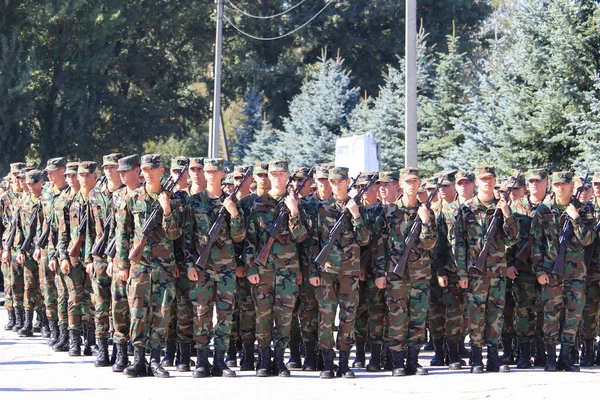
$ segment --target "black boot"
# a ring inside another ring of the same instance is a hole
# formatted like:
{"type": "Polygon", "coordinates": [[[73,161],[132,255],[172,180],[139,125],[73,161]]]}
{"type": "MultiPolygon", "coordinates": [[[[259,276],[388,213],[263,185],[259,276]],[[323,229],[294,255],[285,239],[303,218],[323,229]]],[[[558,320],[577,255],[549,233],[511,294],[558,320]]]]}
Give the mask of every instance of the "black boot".
{"type": "Polygon", "coordinates": [[[98,354],[97,358],[94,363],[95,367],[105,367],[110,366],[110,361],[108,351],[108,338],[102,337],[97,338],[98,350],[98,354]]]}
{"type": "Polygon", "coordinates": [[[366,372],[379,372],[381,369],[381,351],[382,347],[381,344],[371,343],[370,346],[371,350],[371,354],[370,358],[369,363],[366,368],[366,372]]]}
{"type": "Polygon", "coordinates": [[[35,323],[32,322],[33,326],[32,325],[33,332],[38,333],[40,333],[42,328],[42,313],[36,310],[36,313],[35,311],[36,316],[35,323]]]}
{"type": "Polygon", "coordinates": [[[389,344],[387,344],[383,346],[383,356],[384,354],[383,366],[384,370],[391,371],[393,371],[394,367],[394,362],[392,354],[392,352],[389,348],[389,344]]]}
{"type": "Polygon", "coordinates": [[[510,367],[507,365],[503,365],[499,357],[498,353],[498,349],[497,345],[492,345],[487,347],[487,360],[486,371],[489,372],[504,372],[502,373],[510,372],[510,367]]]}
{"type": "Polygon", "coordinates": [[[500,359],[501,363],[505,365],[514,365],[515,363],[514,353],[513,348],[513,338],[511,337],[506,337],[502,339],[503,353],[502,357],[500,359]]]}
{"type": "Polygon", "coordinates": [[[72,329],[74,330],[69,330],[69,346],[68,355],[71,356],[80,356],[81,354],[81,331],[72,329]]]}
{"type": "Polygon", "coordinates": [[[271,375],[271,350],[270,345],[266,347],[262,347],[259,349],[260,357],[260,363],[256,371],[256,376],[261,377],[267,377],[271,375]]]}
{"type": "Polygon", "coordinates": [[[365,352],[365,342],[363,341],[359,341],[361,342],[356,342],[356,356],[354,361],[352,365],[353,368],[365,368],[366,357],[365,352]]]}
{"type": "Polygon", "coordinates": [[[164,353],[164,358],[163,358],[161,363],[163,367],[173,367],[175,358],[176,346],[176,341],[174,340],[168,340],[166,343],[166,347],[164,353]]]}
{"type": "Polygon", "coordinates": [[[86,337],[85,338],[83,354],[85,356],[93,356],[95,351],[97,352],[98,347],[96,342],[95,329],[92,329],[88,328],[85,332],[86,337]]]}
{"type": "Polygon", "coordinates": [[[418,363],[419,347],[409,347],[408,352],[408,356],[406,362],[406,366],[405,368],[407,375],[428,375],[428,369],[424,368],[418,363]]]}
{"type": "Polygon", "coordinates": [[[432,359],[431,358],[430,366],[443,366],[445,365],[444,361],[445,357],[444,339],[442,338],[440,339],[434,339],[433,342],[435,353],[432,359]]]}
{"type": "Polygon", "coordinates": [[[194,378],[202,378],[209,377],[211,373],[210,368],[208,361],[208,348],[201,348],[197,350],[197,355],[196,368],[192,374],[194,378]]]}
{"type": "Polygon", "coordinates": [[[240,364],[240,371],[253,371],[255,368],[255,363],[256,361],[254,355],[254,343],[243,343],[243,358],[240,364]]]}
{"type": "Polygon", "coordinates": [[[225,351],[223,350],[215,349],[214,354],[213,362],[213,366],[211,374],[212,376],[225,377],[236,377],[236,373],[230,369],[224,360],[225,356],[225,351]]]}
{"type": "Polygon", "coordinates": [[[431,335],[429,333],[428,338],[428,339],[426,343],[423,348],[424,351],[433,351],[434,349],[433,339],[431,335]]]}
{"type": "Polygon", "coordinates": [[[58,320],[53,319],[49,320],[50,337],[47,342],[48,346],[52,347],[58,341],[59,335],[58,320]]]}
{"type": "MultiPolygon", "coordinates": [[[[145,355],[145,347],[134,347],[134,360],[132,365],[128,367],[123,370],[123,374],[128,377],[142,377],[147,376],[147,367],[145,355]]],[[[122,351],[123,351],[124,347],[121,347],[122,351]]]]}
{"type": "Polygon", "coordinates": [[[530,355],[531,347],[531,343],[529,342],[523,342],[519,344],[520,352],[520,357],[518,361],[517,362],[517,369],[528,369],[532,367],[531,360],[531,353],[530,355]]]}
{"type": "Polygon", "coordinates": [[[13,332],[17,332],[21,329],[22,329],[24,322],[24,309],[20,307],[16,307],[18,308],[15,308],[15,324],[12,329],[13,332]]]}
{"type": "Polygon", "coordinates": [[[8,316],[8,323],[4,326],[4,330],[7,331],[11,331],[15,325],[16,321],[15,320],[15,310],[13,309],[11,310],[7,310],[8,316]]]}
{"type": "Polygon", "coordinates": [[[295,339],[290,339],[289,344],[290,356],[286,365],[287,369],[300,370],[302,367],[302,362],[300,354],[300,342],[295,339]]]}
{"type": "Polygon", "coordinates": [[[392,351],[391,356],[393,359],[393,368],[392,375],[393,377],[402,376],[406,376],[406,368],[405,363],[406,355],[406,351],[392,351]]]}
{"type": "Polygon", "coordinates": [[[112,372],[123,372],[128,365],[127,343],[122,344],[115,344],[116,348],[116,354],[115,361],[112,366],[112,372]]]}
{"type": "Polygon", "coordinates": [[[231,340],[230,341],[230,342],[226,356],[225,361],[226,365],[229,367],[237,367],[237,351],[235,341],[231,340]]]}
{"type": "Polygon", "coordinates": [[[485,372],[484,371],[483,366],[483,362],[482,349],[483,348],[472,345],[471,348],[471,373],[477,374],[485,372]]]}
{"type": "Polygon", "coordinates": [[[462,360],[459,353],[459,342],[454,342],[449,341],[445,344],[447,345],[448,353],[449,365],[448,363],[449,370],[460,370],[462,366],[462,360]]]}
{"type": "Polygon", "coordinates": [[[161,378],[170,378],[169,372],[164,369],[161,362],[160,356],[161,352],[159,348],[151,351],[150,363],[148,370],[148,374],[152,374],[154,377],[161,378]]]}
{"type": "Polygon", "coordinates": [[[561,343],[561,349],[559,357],[559,360],[557,364],[557,370],[561,371],[574,372],[579,372],[580,368],[572,363],[573,361],[571,353],[571,346],[566,345],[561,343]]]}
{"type": "Polygon", "coordinates": [[[58,352],[64,352],[68,351],[69,347],[69,340],[68,327],[66,323],[63,323],[59,325],[59,336],[57,341],[52,347],[53,351],[58,352]]]}
{"type": "Polygon", "coordinates": [[[580,363],[579,356],[579,341],[580,340],[576,339],[576,344],[570,347],[570,350],[571,364],[575,365],[580,363]]]}
{"type": "Polygon", "coordinates": [[[595,361],[595,365],[600,365],[600,349],[598,349],[596,355],[595,361]]]}
{"type": "Polygon", "coordinates": [[[191,343],[186,343],[184,344],[179,344],[180,359],[176,366],[178,372],[190,372],[190,359],[191,343]]]}
{"type": "Polygon", "coordinates": [[[461,340],[459,343],[459,353],[461,358],[471,359],[471,351],[467,350],[465,346],[464,340],[461,340]]]}
{"type": "MultiPolygon", "coordinates": [[[[547,362],[546,363],[544,369],[544,371],[553,372],[557,371],[556,350],[556,346],[554,345],[546,344],[545,348],[545,352],[547,362]]],[[[538,347],[538,351],[539,353],[539,349],[538,347]]]]}
{"type": "Polygon", "coordinates": [[[320,378],[325,379],[332,379],[334,376],[334,365],[335,351],[331,349],[329,350],[321,350],[322,355],[324,363],[323,369],[320,374],[320,378]]]}
{"type": "Polygon", "coordinates": [[[51,330],[49,325],[49,321],[45,314],[42,317],[42,327],[41,331],[42,335],[40,335],[44,338],[50,338],[51,334],[51,330]]]}
{"type": "Polygon", "coordinates": [[[581,358],[580,367],[590,367],[594,365],[595,360],[594,339],[590,339],[592,340],[584,340],[583,357],[581,358]]]}
{"type": "Polygon", "coordinates": [[[337,376],[345,378],[351,378],[349,379],[355,378],[355,373],[349,368],[349,362],[350,350],[339,351],[339,367],[337,372],[337,376]]]}
{"type": "Polygon", "coordinates": [[[18,332],[18,336],[21,337],[29,337],[33,336],[33,332],[32,328],[34,315],[33,311],[29,312],[25,312],[25,319],[23,325],[23,326],[18,332]]]}
{"type": "MultiPolygon", "coordinates": [[[[544,343],[542,339],[536,339],[536,348],[534,360],[534,366],[542,367],[546,367],[547,365],[547,357],[546,353],[548,348],[544,343]]],[[[556,366],[556,359],[554,363],[554,369],[556,366]]]]}
{"type": "MultiPolygon", "coordinates": [[[[284,357],[285,349],[276,348],[275,351],[272,369],[272,375],[282,377],[290,377],[291,375],[289,370],[286,365],[284,361],[284,357]]],[[[298,353],[299,351],[299,345],[298,347],[298,353]]]]}
{"type": "Polygon", "coordinates": [[[305,356],[304,363],[302,367],[302,371],[315,371],[317,366],[316,365],[316,358],[317,354],[316,349],[316,341],[305,342],[304,349],[305,347],[305,356]]]}

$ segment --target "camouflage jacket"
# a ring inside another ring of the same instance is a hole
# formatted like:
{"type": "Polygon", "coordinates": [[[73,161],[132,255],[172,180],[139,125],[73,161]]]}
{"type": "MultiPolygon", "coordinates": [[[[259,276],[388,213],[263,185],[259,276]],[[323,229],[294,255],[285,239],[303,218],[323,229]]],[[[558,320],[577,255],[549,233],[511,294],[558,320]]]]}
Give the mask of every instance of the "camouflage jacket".
{"type": "MultiPolygon", "coordinates": [[[[534,269],[537,275],[552,274],[555,261],[559,252],[559,238],[566,216],[566,212],[562,212],[553,199],[538,206],[533,218],[530,232],[533,237],[532,248],[532,256],[534,269]]],[[[573,223],[573,234],[566,248],[563,280],[586,280],[585,246],[589,246],[595,239],[595,234],[593,230],[594,219],[593,214],[593,209],[590,203],[584,203],[579,211],[579,217],[573,223]]]]}
{"type": "MultiPolygon", "coordinates": [[[[29,227],[30,220],[36,208],[41,207],[41,198],[33,198],[32,194],[23,197],[20,209],[20,219],[21,223],[20,227],[21,235],[24,242],[30,233],[30,225],[29,227]]],[[[41,234],[43,223],[44,221],[43,210],[39,210],[37,214],[36,219],[32,221],[33,225],[31,227],[33,230],[33,239],[31,247],[31,254],[34,251],[36,238],[41,234]]],[[[23,253],[20,246],[16,249],[16,254],[20,254],[23,253]]]]}
{"type": "Polygon", "coordinates": [[[590,286],[600,281],[600,236],[598,230],[600,227],[600,206],[598,203],[599,199],[593,199],[594,219],[594,228],[595,238],[591,245],[586,247],[587,284],[590,286]]]}
{"type": "MultiPolygon", "coordinates": [[[[190,196],[187,202],[185,213],[186,224],[184,230],[185,263],[188,270],[195,266],[196,261],[209,240],[209,232],[223,206],[223,202],[227,195],[225,194],[219,198],[210,198],[206,190],[205,190],[200,193],[190,196]]],[[[238,203],[237,207],[239,215],[233,219],[225,209],[225,222],[218,234],[217,240],[210,250],[210,256],[205,269],[217,272],[223,272],[228,269],[236,268],[234,243],[240,243],[244,241],[246,234],[243,211],[238,203]]]]}
{"type": "MultiPolygon", "coordinates": [[[[406,250],[405,241],[414,223],[417,213],[418,206],[413,208],[407,208],[399,202],[390,204],[384,206],[385,226],[385,233],[380,236],[376,249],[376,266],[375,273],[377,277],[384,277],[387,271],[393,270],[406,250]]],[[[436,244],[437,233],[435,227],[435,216],[431,210],[429,223],[423,223],[416,245],[412,250],[408,260],[403,278],[407,276],[411,282],[426,281],[431,280],[431,265],[430,252],[436,244]]]]}
{"type": "Polygon", "coordinates": [[[54,216],[57,211],[56,205],[59,203],[60,196],[69,188],[67,184],[61,190],[52,184],[42,192],[41,198],[44,218],[41,230],[44,231],[49,230],[48,243],[48,247],[42,250],[48,250],[49,258],[54,254],[58,238],[58,231],[57,218],[54,216]]]}
{"type": "MultiPolygon", "coordinates": [[[[332,249],[324,265],[313,264],[320,271],[334,274],[353,275],[360,275],[360,246],[366,246],[370,243],[371,235],[366,222],[365,210],[361,206],[360,211],[361,216],[357,218],[348,217],[342,230],[339,239],[333,244],[332,249]]],[[[317,223],[313,239],[318,245],[313,247],[313,259],[317,257],[321,249],[326,246],[329,240],[330,231],[336,223],[346,206],[348,200],[339,202],[332,197],[319,203],[317,211],[317,223]]],[[[314,271],[310,276],[314,276],[314,271]]]]}
{"type": "MultiPolygon", "coordinates": [[[[12,230],[14,218],[16,216],[18,217],[18,210],[20,206],[22,193],[15,192],[11,189],[0,197],[0,206],[2,214],[1,216],[3,228],[2,238],[3,250],[11,250],[6,248],[5,243],[4,243],[10,232],[12,230]]],[[[13,244],[13,248],[17,247],[18,243],[20,243],[21,237],[20,229],[17,229],[13,244]]],[[[20,223],[18,218],[16,220],[19,225],[20,223]]]]}
{"type": "MultiPolygon", "coordinates": [[[[531,258],[531,250],[529,252],[526,262],[517,258],[523,248],[527,247],[531,248],[532,238],[530,234],[531,224],[534,215],[538,207],[541,203],[535,204],[531,203],[528,196],[511,203],[511,209],[518,225],[519,237],[517,244],[509,247],[506,252],[507,267],[515,266],[519,272],[525,272],[534,273],[531,258]]],[[[521,255],[525,256],[526,254],[521,255]]]]}
{"type": "Polygon", "coordinates": [[[456,274],[456,267],[451,258],[451,251],[450,244],[448,240],[448,234],[449,228],[446,224],[444,210],[444,208],[450,205],[442,199],[432,204],[431,208],[435,216],[435,225],[437,233],[436,238],[436,244],[430,253],[432,272],[432,278],[435,278],[439,276],[446,276],[450,270],[456,274]]]}
{"type": "Polygon", "coordinates": [[[365,208],[365,222],[371,234],[371,238],[370,242],[374,245],[361,246],[361,268],[365,273],[367,279],[374,279],[376,276],[376,269],[375,264],[376,258],[374,253],[374,249],[382,235],[387,233],[387,227],[385,223],[385,207],[378,201],[375,203],[370,205],[365,208]]]}
{"type": "Polygon", "coordinates": [[[267,193],[255,199],[249,219],[246,237],[246,249],[245,260],[248,275],[261,274],[270,271],[284,269],[299,269],[299,259],[296,244],[305,240],[307,233],[301,213],[294,217],[287,217],[287,223],[283,221],[283,228],[273,245],[266,266],[255,263],[255,259],[268,241],[269,237],[268,232],[274,220],[280,212],[281,207],[278,200],[267,193]]]}
{"type": "MultiPolygon", "coordinates": [[[[504,218],[500,212],[501,223],[497,229],[495,237],[488,239],[491,240],[487,256],[483,273],[490,277],[505,277],[507,273],[507,269],[505,253],[507,248],[517,243],[519,238],[517,225],[515,217],[511,214],[508,218],[504,218]]],[[[497,200],[493,200],[491,204],[487,205],[479,200],[477,196],[464,203],[474,215],[474,219],[468,217],[466,222],[479,224],[481,230],[466,227],[470,235],[476,233],[477,237],[468,236],[468,242],[476,246],[478,241],[482,249],[485,236],[488,226],[492,219],[496,208],[497,200]]],[[[473,264],[478,260],[479,252],[472,260],[473,264]]],[[[470,270],[468,272],[474,271],[470,270]]]]}
{"type": "MultiPolygon", "coordinates": [[[[245,229],[247,229],[247,225],[251,210],[255,200],[259,197],[256,193],[250,193],[239,200],[238,204],[242,211],[244,215],[245,229]]],[[[234,243],[236,263],[236,266],[241,267],[245,267],[246,265],[244,259],[246,241],[238,243],[234,243]]]]}
{"type": "Polygon", "coordinates": [[[180,268],[182,272],[188,269],[186,268],[185,253],[185,245],[184,230],[186,222],[187,214],[185,210],[187,203],[189,196],[190,198],[189,187],[183,190],[179,190],[173,194],[173,198],[178,200],[181,204],[184,211],[180,213],[180,217],[179,224],[182,230],[182,234],[174,242],[174,251],[175,259],[177,264],[180,268]]]}
{"type": "Polygon", "coordinates": [[[79,226],[87,212],[88,218],[88,223],[85,230],[84,239],[81,249],[79,260],[85,264],[92,262],[91,254],[92,238],[90,234],[89,213],[90,212],[88,198],[84,197],[80,190],[66,204],[65,209],[65,213],[58,213],[58,229],[59,241],[57,247],[58,254],[61,261],[69,259],[69,252],[77,241],[79,236],[79,226]]]}
{"type": "MultiPolygon", "coordinates": [[[[129,195],[120,203],[117,213],[116,242],[116,251],[115,260],[120,272],[130,270],[129,252],[142,240],[143,234],[142,230],[146,221],[151,215],[154,202],[158,201],[158,197],[150,195],[144,185],[129,195]]],[[[171,198],[171,215],[163,216],[161,222],[147,240],[139,263],[151,266],[161,266],[168,269],[176,266],[174,255],[174,240],[180,237],[182,229],[180,223],[183,207],[178,199],[171,198]]]]}
{"type": "MultiPolygon", "coordinates": [[[[91,212],[89,216],[89,222],[88,226],[90,230],[90,237],[94,246],[101,238],[104,233],[104,226],[109,215],[114,213],[115,211],[113,198],[115,193],[124,188],[124,185],[112,192],[108,189],[108,183],[104,182],[103,184],[92,189],[89,198],[89,204],[91,212]]],[[[114,217],[113,219],[106,243],[107,244],[115,234],[116,222],[114,217]]]]}

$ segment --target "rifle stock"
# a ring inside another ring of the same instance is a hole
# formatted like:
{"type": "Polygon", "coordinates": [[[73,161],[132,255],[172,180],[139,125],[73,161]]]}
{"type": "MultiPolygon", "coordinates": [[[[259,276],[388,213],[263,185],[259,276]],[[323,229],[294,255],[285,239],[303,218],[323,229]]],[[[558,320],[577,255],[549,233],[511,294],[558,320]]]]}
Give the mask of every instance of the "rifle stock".
{"type": "Polygon", "coordinates": [[[530,236],[526,242],[517,253],[516,256],[516,263],[524,266],[528,264],[529,262],[529,258],[531,253],[532,245],[533,238],[530,236]]]}
{"type": "Polygon", "coordinates": [[[35,207],[35,209],[28,222],[28,234],[23,243],[21,247],[21,250],[26,253],[31,253],[31,249],[37,228],[37,222],[39,211],[42,203],[38,203],[35,207]]]}
{"type": "Polygon", "coordinates": [[[267,241],[267,243],[263,247],[260,252],[255,261],[259,264],[263,266],[266,266],[270,252],[275,241],[274,237],[270,236],[267,241]]]}

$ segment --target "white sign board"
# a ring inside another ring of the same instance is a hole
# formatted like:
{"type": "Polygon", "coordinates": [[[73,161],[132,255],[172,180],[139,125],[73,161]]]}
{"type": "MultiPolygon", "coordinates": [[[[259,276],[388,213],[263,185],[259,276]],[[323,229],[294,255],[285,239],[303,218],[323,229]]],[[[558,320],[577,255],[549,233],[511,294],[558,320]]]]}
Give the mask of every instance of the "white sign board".
{"type": "Polygon", "coordinates": [[[368,133],[364,135],[349,137],[337,139],[336,144],[336,148],[335,165],[341,167],[345,167],[349,168],[349,173],[351,177],[355,177],[361,172],[374,172],[379,171],[380,165],[378,155],[378,146],[372,134],[368,133]]]}

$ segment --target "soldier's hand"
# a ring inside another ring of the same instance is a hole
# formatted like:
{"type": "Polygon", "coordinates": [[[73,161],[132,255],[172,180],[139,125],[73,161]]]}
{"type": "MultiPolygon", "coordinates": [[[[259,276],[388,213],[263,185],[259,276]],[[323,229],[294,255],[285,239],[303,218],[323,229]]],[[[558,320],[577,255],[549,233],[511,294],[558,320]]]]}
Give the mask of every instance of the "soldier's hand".
{"type": "Polygon", "coordinates": [[[56,269],[58,265],[58,264],[57,260],[53,258],[49,262],[49,269],[54,272],[56,269]]]}
{"type": "Polygon", "coordinates": [[[418,211],[417,211],[420,218],[423,223],[428,223],[430,219],[430,212],[428,208],[427,208],[425,204],[422,204],[418,209],[418,211]]]}
{"type": "Polygon", "coordinates": [[[579,213],[577,208],[571,203],[572,204],[569,204],[566,210],[567,213],[569,217],[573,220],[577,219],[579,217],[579,213]]]}
{"type": "Polygon", "coordinates": [[[21,254],[18,254],[16,258],[16,262],[19,264],[23,264],[25,261],[25,255],[23,253],[19,253],[21,254]]]}
{"type": "Polygon", "coordinates": [[[355,203],[353,199],[350,199],[347,204],[346,207],[355,219],[360,217],[360,213],[358,205],[355,203]]]}
{"type": "Polygon", "coordinates": [[[246,275],[246,271],[244,266],[237,266],[235,270],[236,277],[241,278],[245,277],[246,275]]]}
{"type": "Polygon", "coordinates": [[[113,265],[112,261],[108,263],[106,272],[108,276],[112,278],[113,270],[113,265]]]}
{"type": "Polygon", "coordinates": [[[500,209],[505,217],[509,217],[511,215],[511,211],[509,206],[507,200],[504,199],[504,197],[501,197],[497,204],[497,209],[500,209]]]}
{"type": "Polygon", "coordinates": [[[258,274],[252,274],[247,277],[250,282],[250,283],[254,284],[258,284],[260,282],[260,278],[258,274]]]}
{"type": "Polygon", "coordinates": [[[468,287],[468,279],[466,278],[464,279],[460,279],[458,283],[459,283],[459,286],[463,289],[467,289],[468,287]]]}
{"type": "Polygon", "coordinates": [[[33,254],[32,256],[35,261],[38,262],[41,254],[41,252],[39,248],[36,248],[36,249],[33,254]]]}
{"type": "Polygon", "coordinates": [[[174,278],[179,278],[181,274],[180,271],[179,267],[177,266],[176,265],[173,271],[173,274],[174,278]]]}
{"type": "Polygon", "coordinates": [[[231,217],[236,218],[239,214],[238,210],[235,203],[231,198],[227,197],[224,201],[223,204],[226,209],[231,216],[231,217]]]}
{"type": "Polygon", "coordinates": [[[387,278],[385,277],[378,277],[380,278],[376,278],[375,283],[378,289],[385,289],[387,282],[387,278]]]}
{"type": "Polygon", "coordinates": [[[87,264],[86,265],[86,270],[87,274],[91,276],[93,274],[94,270],[94,268],[93,263],[89,263],[87,264]]]}
{"type": "Polygon", "coordinates": [[[284,201],[286,205],[290,211],[290,217],[294,217],[299,214],[298,204],[298,200],[293,194],[292,192],[285,197],[284,201]]]}
{"type": "Polygon", "coordinates": [[[69,260],[62,260],[61,263],[61,272],[66,275],[68,275],[70,272],[71,268],[71,264],[69,260]]]}
{"type": "Polygon", "coordinates": [[[7,263],[10,262],[11,255],[10,251],[4,250],[2,253],[2,261],[3,263],[7,263]]]}
{"type": "Polygon", "coordinates": [[[119,278],[121,281],[128,282],[129,278],[129,271],[127,270],[122,270],[124,271],[119,271],[119,278]]]}
{"type": "Polygon", "coordinates": [[[507,270],[507,274],[510,279],[516,279],[519,274],[519,273],[515,266],[509,266],[507,270]]]}
{"type": "Polygon", "coordinates": [[[448,286],[448,277],[446,276],[438,276],[437,281],[438,281],[438,285],[443,288],[448,286]]]}
{"type": "Polygon", "coordinates": [[[297,274],[297,284],[300,285],[302,284],[303,280],[303,275],[301,270],[299,270],[297,274]]]}
{"type": "Polygon", "coordinates": [[[366,276],[366,270],[364,268],[360,268],[359,275],[359,281],[366,281],[367,277],[366,276]]]}
{"type": "Polygon", "coordinates": [[[321,286],[320,285],[320,278],[318,277],[313,277],[309,279],[309,283],[310,282],[312,286],[317,287],[321,286]]]}
{"type": "Polygon", "coordinates": [[[170,193],[164,191],[162,192],[161,192],[158,198],[160,204],[162,209],[163,209],[163,214],[168,217],[171,213],[170,194],[170,193]]]}
{"type": "Polygon", "coordinates": [[[544,273],[538,277],[538,282],[542,285],[544,285],[549,284],[550,280],[548,274],[546,274],[544,273]]]}
{"type": "Polygon", "coordinates": [[[188,269],[187,274],[189,280],[194,282],[198,280],[198,272],[196,267],[192,267],[188,269]]]}

